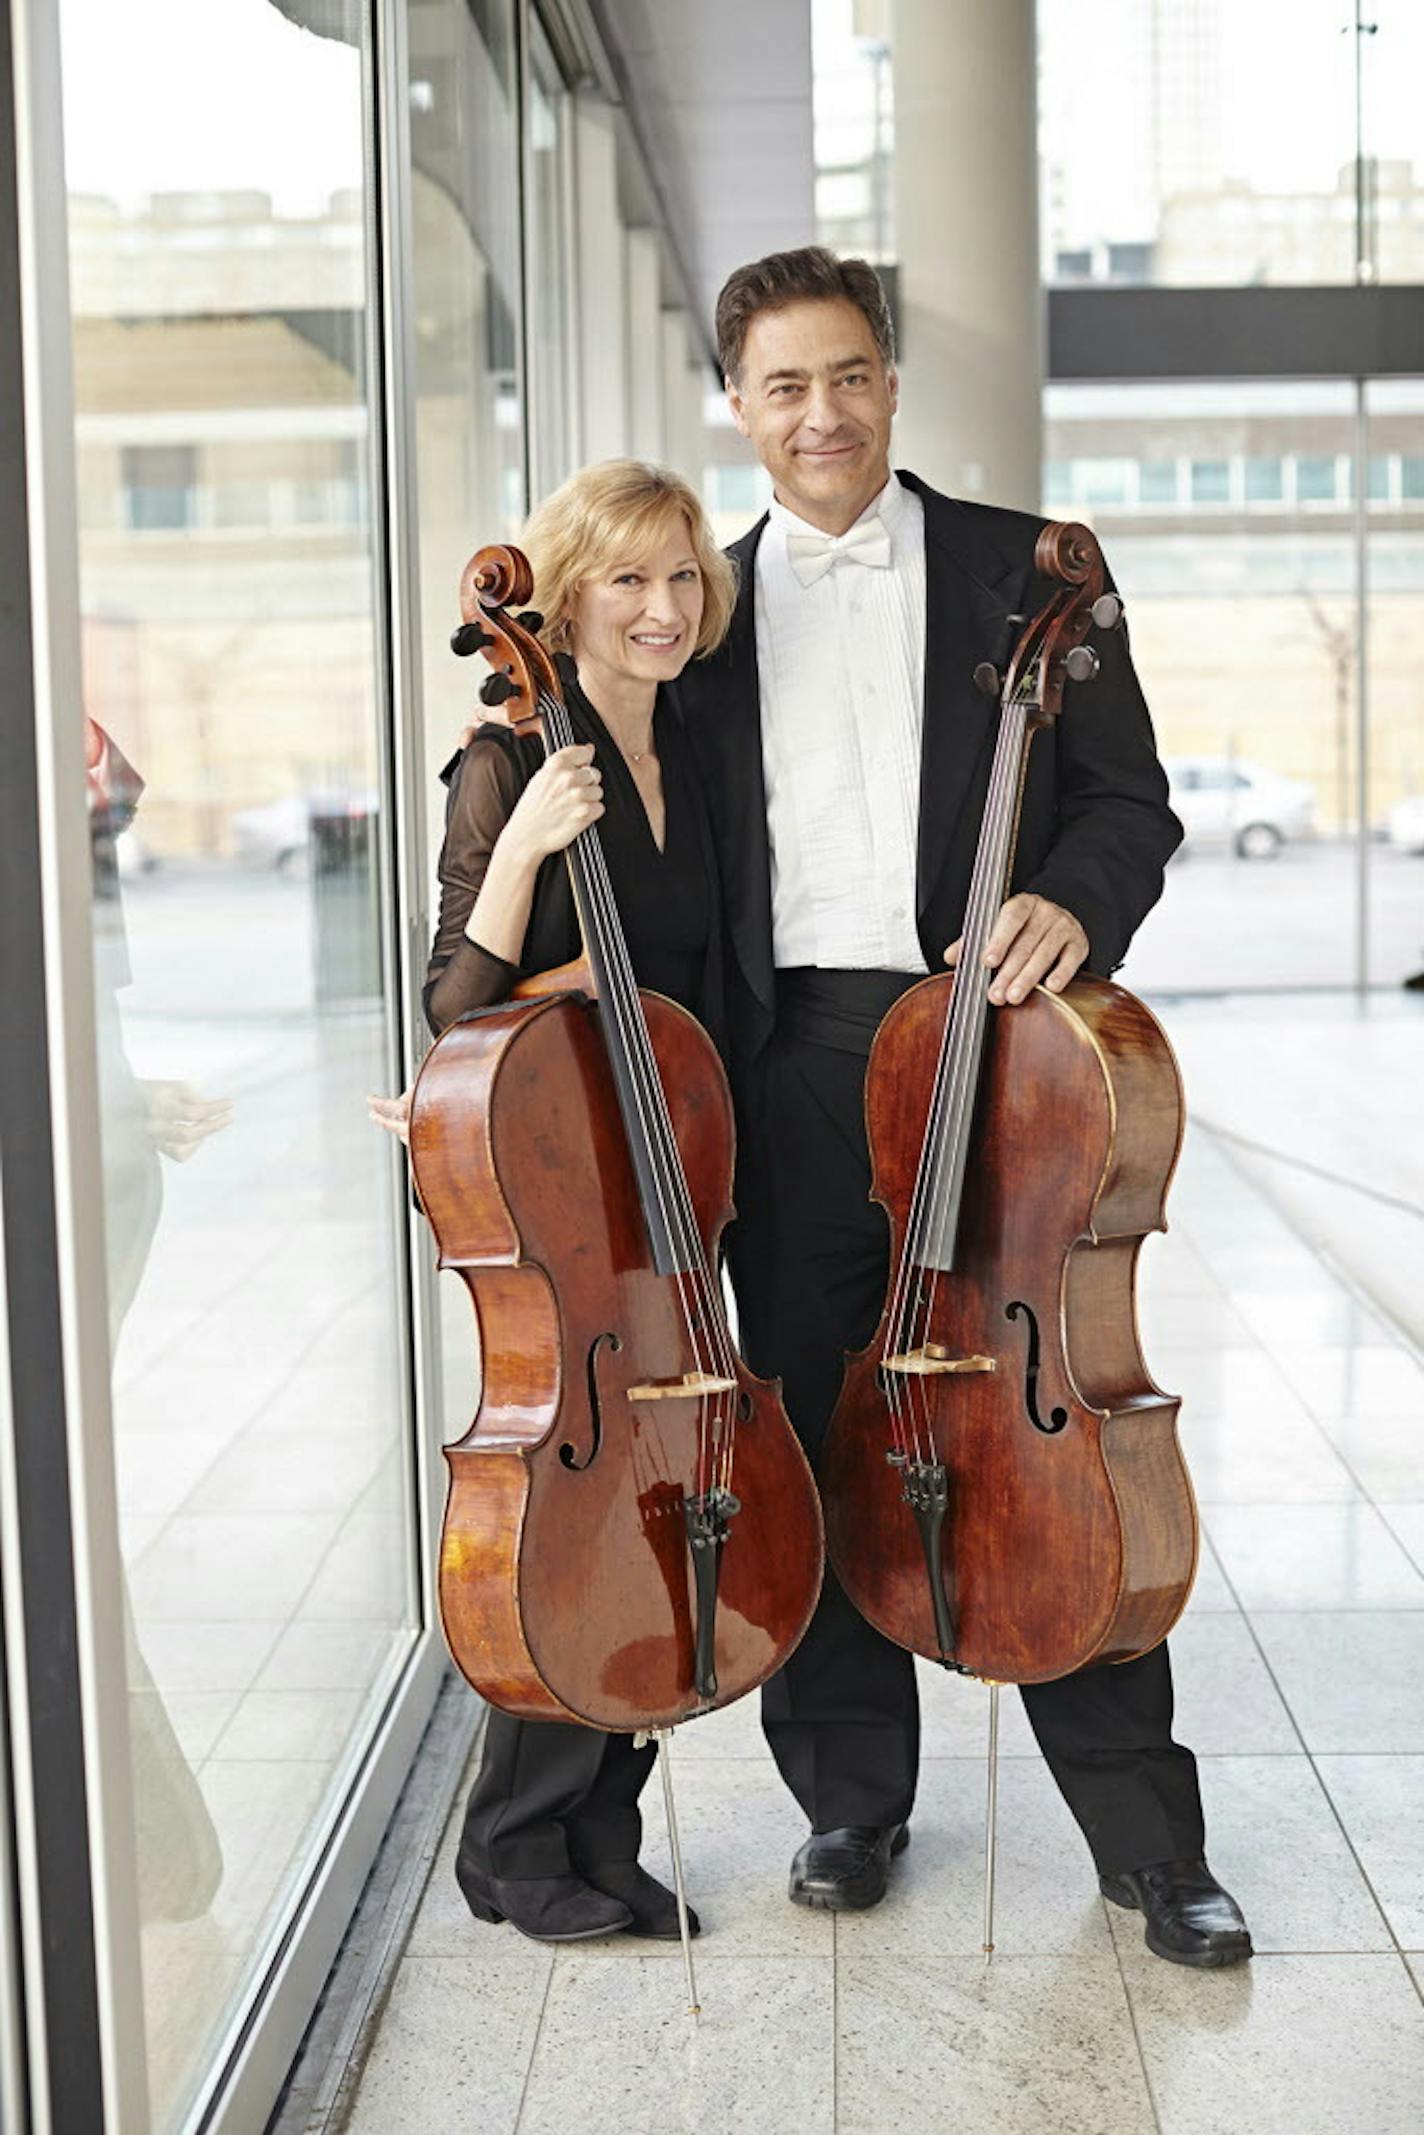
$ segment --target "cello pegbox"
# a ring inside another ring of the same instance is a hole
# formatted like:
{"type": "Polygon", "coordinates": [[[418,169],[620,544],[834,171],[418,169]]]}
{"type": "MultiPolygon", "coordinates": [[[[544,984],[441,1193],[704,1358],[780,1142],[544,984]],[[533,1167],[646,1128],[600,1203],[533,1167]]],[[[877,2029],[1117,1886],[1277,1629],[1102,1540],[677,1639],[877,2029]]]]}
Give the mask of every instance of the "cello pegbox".
{"type": "Polygon", "coordinates": [[[492,710],[504,707],[504,722],[518,733],[539,731],[542,701],[560,695],[559,682],[549,655],[537,636],[544,618],[526,606],[533,592],[533,572],[524,552],[510,545],[490,545],[476,552],[465,565],[460,584],[461,625],[451,642],[457,653],[482,651],[494,670],[479,690],[482,703],[492,710]],[[507,612],[513,607],[524,611],[516,615],[507,612]]]}

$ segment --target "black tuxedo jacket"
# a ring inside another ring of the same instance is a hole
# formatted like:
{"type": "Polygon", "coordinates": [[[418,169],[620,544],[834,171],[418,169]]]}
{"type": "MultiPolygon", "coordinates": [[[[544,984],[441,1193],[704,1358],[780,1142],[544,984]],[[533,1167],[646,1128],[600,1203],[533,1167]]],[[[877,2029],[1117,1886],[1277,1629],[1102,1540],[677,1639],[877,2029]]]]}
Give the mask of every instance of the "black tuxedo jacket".
{"type": "MultiPolygon", "coordinates": [[[[923,501],[926,545],[926,662],[917,865],[917,927],[929,971],[943,970],[943,952],[961,931],[997,729],[998,704],[975,689],[972,671],[984,659],[1003,669],[1017,631],[1009,618],[1033,614],[1049,596],[1049,583],[1035,576],[1031,560],[1043,520],[1026,513],[950,499],[905,472],[900,477],[923,501]]],[[[1087,968],[1106,975],[1119,965],[1136,928],[1161,893],[1164,865],[1181,838],[1124,631],[1092,631],[1102,668],[1094,682],[1067,686],[1060,720],[1034,738],[1030,755],[1012,887],[1037,892],[1075,914],[1089,937],[1087,968]]],[[[755,556],[765,517],[729,551],[740,576],[730,634],[716,654],[687,667],[675,688],[704,777],[718,850],[729,938],[728,1010],[734,1067],[745,1064],[770,1037],[775,1011],[770,855],[764,784],[755,617],[755,556]]]]}

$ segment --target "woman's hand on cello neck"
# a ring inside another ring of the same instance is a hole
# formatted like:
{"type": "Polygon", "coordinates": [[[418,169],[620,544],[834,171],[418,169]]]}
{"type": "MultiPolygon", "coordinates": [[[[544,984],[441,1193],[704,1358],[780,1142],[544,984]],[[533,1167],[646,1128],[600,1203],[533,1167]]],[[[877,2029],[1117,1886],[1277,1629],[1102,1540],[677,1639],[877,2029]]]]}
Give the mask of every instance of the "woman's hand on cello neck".
{"type": "Polygon", "coordinates": [[[576,837],[604,814],[601,774],[593,762],[595,748],[590,744],[580,744],[553,751],[528,783],[513,810],[499,843],[510,841],[514,852],[536,864],[551,854],[565,849],[576,837]]]}

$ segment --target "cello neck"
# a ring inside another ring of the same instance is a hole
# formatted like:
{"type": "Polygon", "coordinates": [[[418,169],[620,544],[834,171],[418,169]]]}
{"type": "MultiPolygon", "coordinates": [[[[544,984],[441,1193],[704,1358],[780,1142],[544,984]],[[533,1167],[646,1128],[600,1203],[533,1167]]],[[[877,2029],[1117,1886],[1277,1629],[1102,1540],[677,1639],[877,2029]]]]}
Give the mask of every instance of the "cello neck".
{"type": "Polygon", "coordinates": [[[954,981],[951,1009],[934,1085],[906,1247],[908,1257],[918,1266],[949,1272],[953,1268],[970,1137],[987,1040],[989,992],[993,974],[984,964],[984,950],[1011,881],[1024,779],[1035,726],[1032,702],[1013,694],[1003,704],[954,981]]]}
{"type": "MultiPolygon", "coordinates": [[[[705,1272],[705,1257],[698,1228],[690,1217],[691,1205],[639,991],[596,824],[590,824],[566,848],[566,858],[589,971],[656,1270],[661,1274],[705,1272]]],[[[546,753],[577,742],[566,705],[550,695],[542,706],[546,753]]]]}

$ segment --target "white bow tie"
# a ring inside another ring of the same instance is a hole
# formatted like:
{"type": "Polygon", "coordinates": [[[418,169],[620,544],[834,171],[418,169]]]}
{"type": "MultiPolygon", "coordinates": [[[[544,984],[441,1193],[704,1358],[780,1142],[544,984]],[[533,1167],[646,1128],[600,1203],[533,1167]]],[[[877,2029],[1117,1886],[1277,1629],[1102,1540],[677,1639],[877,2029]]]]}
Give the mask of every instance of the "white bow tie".
{"type": "Polygon", "coordinates": [[[878,514],[858,522],[843,536],[835,537],[813,532],[790,532],[787,536],[787,556],[796,578],[804,588],[812,585],[827,572],[838,558],[877,568],[888,568],[892,560],[890,536],[878,514]]]}

